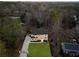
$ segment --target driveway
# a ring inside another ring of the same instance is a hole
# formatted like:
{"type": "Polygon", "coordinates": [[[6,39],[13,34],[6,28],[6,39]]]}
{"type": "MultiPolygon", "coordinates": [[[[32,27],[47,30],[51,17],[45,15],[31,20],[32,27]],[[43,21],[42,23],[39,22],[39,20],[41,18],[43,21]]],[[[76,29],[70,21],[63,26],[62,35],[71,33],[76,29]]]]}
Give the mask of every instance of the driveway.
{"type": "Polygon", "coordinates": [[[31,38],[28,34],[25,38],[22,48],[20,52],[20,56],[18,57],[27,57],[28,49],[28,48],[31,38]]]}

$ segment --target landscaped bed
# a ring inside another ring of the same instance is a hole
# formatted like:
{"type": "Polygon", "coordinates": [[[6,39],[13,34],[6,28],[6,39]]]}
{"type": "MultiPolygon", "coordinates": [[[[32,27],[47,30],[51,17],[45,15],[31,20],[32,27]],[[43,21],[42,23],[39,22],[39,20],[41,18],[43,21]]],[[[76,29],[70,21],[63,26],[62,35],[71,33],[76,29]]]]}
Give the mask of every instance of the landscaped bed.
{"type": "Polygon", "coordinates": [[[29,56],[32,57],[50,57],[51,55],[50,48],[48,43],[30,43],[29,46],[28,50],[29,52],[29,56]]]}

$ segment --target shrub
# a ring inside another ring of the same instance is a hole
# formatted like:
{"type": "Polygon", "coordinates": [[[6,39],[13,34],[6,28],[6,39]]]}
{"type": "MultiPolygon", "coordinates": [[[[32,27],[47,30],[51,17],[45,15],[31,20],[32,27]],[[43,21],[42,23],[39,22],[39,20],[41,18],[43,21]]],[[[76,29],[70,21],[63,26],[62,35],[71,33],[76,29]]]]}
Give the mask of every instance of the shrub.
{"type": "Polygon", "coordinates": [[[41,40],[37,40],[35,41],[30,41],[33,42],[41,42],[41,40]]]}
{"type": "Polygon", "coordinates": [[[47,43],[49,41],[46,40],[44,40],[42,41],[47,43]]]}

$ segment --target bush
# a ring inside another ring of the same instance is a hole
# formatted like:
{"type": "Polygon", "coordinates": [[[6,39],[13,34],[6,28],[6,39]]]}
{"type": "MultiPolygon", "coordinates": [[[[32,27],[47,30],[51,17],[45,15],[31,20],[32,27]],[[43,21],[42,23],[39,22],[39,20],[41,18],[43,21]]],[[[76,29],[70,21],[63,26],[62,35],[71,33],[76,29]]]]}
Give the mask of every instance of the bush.
{"type": "Polygon", "coordinates": [[[41,42],[41,40],[37,40],[37,42],[41,42]]]}
{"type": "Polygon", "coordinates": [[[33,42],[41,42],[41,40],[36,40],[38,41],[30,41],[33,42]]]}
{"type": "Polygon", "coordinates": [[[47,43],[49,41],[46,40],[44,40],[42,41],[47,43]]]}

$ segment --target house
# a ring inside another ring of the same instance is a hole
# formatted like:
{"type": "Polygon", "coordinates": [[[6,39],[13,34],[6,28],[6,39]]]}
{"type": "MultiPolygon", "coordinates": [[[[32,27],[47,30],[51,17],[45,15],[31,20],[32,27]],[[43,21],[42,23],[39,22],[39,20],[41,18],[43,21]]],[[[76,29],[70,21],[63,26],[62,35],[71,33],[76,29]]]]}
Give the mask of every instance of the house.
{"type": "Polygon", "coordinates": [[[40,40],[41,42],[48,41],[48,34],[38,34],[34,35],[36,34],[32,34],[30,35],[32,39],[31,41],[36,41],[40,40]]]}
{"type": "Polygon", "coordinates": [[[33,39],[30,41],[42,41],[40,42],[48,41],[48,30],[47,29],[43,27],[39,28],[31,27],[31,32],[30,37],[33,39]]]}
{"type": "Polygon", "coordinates": [[[61,45],[62,51],[64,55],[73,56],[79,56],[79,45],[77,44],[72,43],[68,43],[64,42],[65,43],[61,43],[61,45]]]}

